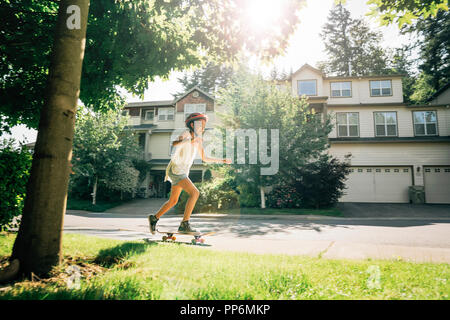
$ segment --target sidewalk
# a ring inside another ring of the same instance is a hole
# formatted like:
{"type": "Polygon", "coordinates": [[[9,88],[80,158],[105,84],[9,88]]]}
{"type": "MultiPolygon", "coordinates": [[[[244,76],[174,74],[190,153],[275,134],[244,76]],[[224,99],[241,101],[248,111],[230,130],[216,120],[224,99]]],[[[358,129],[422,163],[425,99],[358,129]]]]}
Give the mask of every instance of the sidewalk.
{"type": "MultiPolygon", "coordinates": [[[[343,214],[343,217],[338,217],[318,215],[254,215],[245,214],[239,215],[234,214],[212,213],[193,214],[193,216],[201,217],[230,218],[236,219],[236,217],[244,218],[248,217],[269,219],[272,217],[291,219],[296,216],[311,219],[319,218],[324,219],[362,218],[403,219],[414,219],[445,218],[450,219],[450,204],[435,205],[431,204],[425,204],[421,205],[413,204],[400,204],[394,203],[390,204],[374,203],[338,203],[337,206],[343,214]]],[[[117,207],[110,209],[106,212],[98,214],[121,214],[133,216],[145,216],[156,213],[162,205],[168,199],[160,198],[152,198],[148,199],[136,199],[117,207]]],[[[173,208],[165,215],[180,215],[173,208]]],[[[68,210],[66,212],[82,214],[82,210],[68,210]]]]}

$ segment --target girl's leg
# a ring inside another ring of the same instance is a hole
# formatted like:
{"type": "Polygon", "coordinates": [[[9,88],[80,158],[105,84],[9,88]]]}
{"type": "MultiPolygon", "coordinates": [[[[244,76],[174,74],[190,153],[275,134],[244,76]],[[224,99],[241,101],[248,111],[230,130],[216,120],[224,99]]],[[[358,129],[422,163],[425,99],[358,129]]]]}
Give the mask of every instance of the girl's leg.
{"type": "Polygon", "coordinates": [[[155,215],[158,220],[163,214],[164,214],[172,208],[178,201],[178,199],[183,189],[180,185],[180,183],[176,185],[171,187],[171,192],[169,200],[164,203],[163,205],[155,215]]]}
{"type": "Polygon", "coordinates": [[[188,221],[197,201],[199,197],[199,191],[192,182],[189,178],[185,178],[178,183],[178,186],[182,187],[182,189],[186,191],[189,195],[188,201],[187,201],[184,214],[183,221],[188,221]]]}

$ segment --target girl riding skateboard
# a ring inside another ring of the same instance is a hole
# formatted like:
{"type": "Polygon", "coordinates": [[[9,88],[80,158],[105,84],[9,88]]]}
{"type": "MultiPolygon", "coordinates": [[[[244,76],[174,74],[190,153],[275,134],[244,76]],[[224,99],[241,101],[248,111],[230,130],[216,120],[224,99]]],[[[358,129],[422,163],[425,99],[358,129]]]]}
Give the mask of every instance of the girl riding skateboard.
{"type": "Polygon", "coordinates": [[[230,164],[231,160],[227,159],[207,158],[204,151],[202,135],[205,130],[206,123],[208,119],[207,115],[200,113],[192,113],[186,118],[185,123],[188,129],[175,141],[171,145],[176,148],[166,169],[165,181],[170,181],[172,185],[169,201],[165,202],[156,214],[148,216],[151,234],[154,234],[156,230],[156,225],[161,216],[177,204],[180,195],[183,189],[190,195],[185,207],[184,216],[178,230],[180,232],[197,232],[190,225],[189,221],[190,216],[199,196],[199,191],[188,177],[190,169],[192,165],[197,152],[199,152],[203,162],[212,163],[225,163],[230,164]]]}

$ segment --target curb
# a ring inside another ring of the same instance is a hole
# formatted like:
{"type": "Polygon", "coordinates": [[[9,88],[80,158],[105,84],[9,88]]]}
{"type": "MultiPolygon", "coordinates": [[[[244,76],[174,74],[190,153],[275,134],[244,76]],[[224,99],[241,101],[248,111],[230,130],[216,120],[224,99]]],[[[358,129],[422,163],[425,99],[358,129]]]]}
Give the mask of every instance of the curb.
{"type": "Polygon", "coordinates": [[[231,214],[192,214],[191,217],[194,218],[201,218],[224,219],[251,219],[266,220],[283,219],[316,220],[339,220],[343,221],[350,220],[431,220],[450,220],[450,216],[448,217],[338,217],[332,216],[310,215],[255,215],[245,214],[241,215],[231,214]]]}
{"type": "MultiPolygon", "coordinates": [[[[266,214],[268,215],[240,214],[228,214],[206,213],[197,213],[191,215],[191,218],[230,219],[236,220],[241,219],[268,220],[283,219],[296,220],[294,219],[303,220],[339,220],[343,221],[350,220],[450,220],[450,215],[447,217],[404,217],[381,217],[377,216],[373,217],[341,217],[321,215],[290,215],[286,214],[274,215],[266,214]]],[[[66,210],[66,214],[75,214],[99,216],[106,215],[125,217],[129,216],[131,218],[141,217],[146,218],[148,214],[122,213],[100,212],[93,212],[81,210],[66,210]]],[[[182,214],[166,213],[165,217],[182,217],[182,214]]]]}

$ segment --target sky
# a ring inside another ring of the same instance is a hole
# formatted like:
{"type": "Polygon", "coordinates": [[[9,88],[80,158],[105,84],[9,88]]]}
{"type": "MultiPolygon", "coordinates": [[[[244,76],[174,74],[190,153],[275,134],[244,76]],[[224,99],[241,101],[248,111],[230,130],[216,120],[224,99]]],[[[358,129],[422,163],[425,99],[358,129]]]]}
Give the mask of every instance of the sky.
{"type": "MultiPolygon", "coordinates": [[[[319,36],[322,27],[326,22],[329,11],[332,7],[334,0],[307,0],[306,5],[299,13],[300,22],[295,32],[290,37],[289,45],[284,55],[274,59],[272,64],[267,66],[263,66],[255,59],[251,59],[251,63],[252,67],[259,68],[266,74],[275,66],[280,70],[284,70],[288,72],[292,69],[294,72],[305,63],[315,66],[318,61],[325,60],[326,56],[322,42],[319,36]]],[[[128,103],[129,102],[156,100],[169,100],[173,99],[172,94],[182,90],[182,86],[178,83],[177,78],[181,76],[183,72],[172,72],[168,80],[164,81],[158,79],[149,85],[149,89],[145,92],[143,100],[124,91],[128,103]]],[[[397,25],[391,25],[387,27],[380,27],[377,21],[369,17],[365,17],[373,31],[377,31],[383,34],[383,46],[392,48],[399,47],[410,40],[406,36],[400,36],[397,25]]],[[[360,18],[365,16],[369,11],[369,6],[366,4],[367,0],[347,0],[345,7],[350,11],[352,18],[360,18]]],[[[21,125],[12,128],[12,136],[17,140],[21,141],[34,142],[36,139],[37,131],[21,125]]],[[[7,137],[10,135],[2,135],[1,138],[7,137]]]]}

